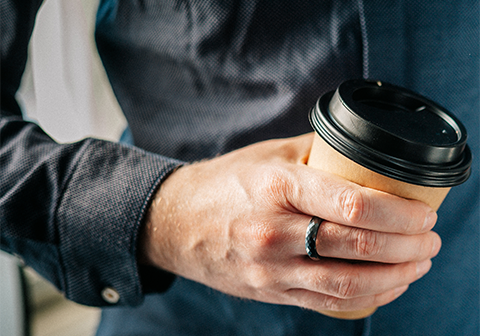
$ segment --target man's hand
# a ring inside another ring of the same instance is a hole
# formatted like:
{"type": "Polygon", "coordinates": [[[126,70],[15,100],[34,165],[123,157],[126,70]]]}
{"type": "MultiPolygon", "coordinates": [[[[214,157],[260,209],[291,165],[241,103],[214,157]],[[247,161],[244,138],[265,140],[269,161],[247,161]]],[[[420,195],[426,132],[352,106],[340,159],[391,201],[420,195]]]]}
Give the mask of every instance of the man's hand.
{"type": "Polygon", "coordinates": [[[438,253],[441,243],[439,236],[431,230],[436,220],[436,214],[424,203],[404,199],[382,192],[362,187],[305,165],[313,138],[311,134],[295,138],[258,143],[211,160],[184,166],[167,178],[157,193],[149,212],[146,225],[140,239],[140,251],[148,263],[231,295],[271,303],[293,305],[316,310],[355,310],[387,304],[403,293],[409,285],[427,273],[431,265],[430,259],[438,253]],[[317,240],[317,251],[322,258],[315,262],[306,255],[304,242],[306,229],[312,216],[318,216],[325,220],[320,227],[317,240]]]}

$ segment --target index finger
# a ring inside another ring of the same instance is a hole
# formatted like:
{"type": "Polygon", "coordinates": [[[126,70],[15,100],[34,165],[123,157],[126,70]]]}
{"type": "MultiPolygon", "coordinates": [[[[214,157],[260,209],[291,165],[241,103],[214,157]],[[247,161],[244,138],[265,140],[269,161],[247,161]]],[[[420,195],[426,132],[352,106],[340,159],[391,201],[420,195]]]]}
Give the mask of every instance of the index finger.
{"type": "Polygon", "coordinates": [[[358,185],[331,174],[320,171],[306,166],[297,165],[292,170],[292,180],[288,181],[291,185],[287,197],[289,203],[302,213],[320,217],[339,224],[377,231],[407,234],[417,234],[431,230],[435,224],[437,217],[436,213],[427,205],[419,201],[406,199],[380,191],[358,185]]]}

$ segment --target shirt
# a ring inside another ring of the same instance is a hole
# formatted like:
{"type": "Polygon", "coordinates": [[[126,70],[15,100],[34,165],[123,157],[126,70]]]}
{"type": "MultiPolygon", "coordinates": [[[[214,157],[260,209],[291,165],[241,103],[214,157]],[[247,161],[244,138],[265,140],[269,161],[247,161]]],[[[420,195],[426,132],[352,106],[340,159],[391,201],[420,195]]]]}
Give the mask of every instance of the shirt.
{"type": "MultiPolygon", "coordinates": [[[[2,7],[2,110],[0,125],[0,168],[3,176],[0,186],[2,248],[20,256],[75,301],[92,305],[107,305],[100,294],[105,287],[114,287],[121,294],[117,305],[136,306],[143,301],[149,277],[136,263],[136,236],[153,193],[172,170],[183,162],[207,158],[265,139],[290,136],[311,131],[306,115],[318,97],[348,78],[367,77],[384,80],[419,92],[447,107],[467,125],[473,157],[478,157],[478,77],[478,4],[473,1],[440,2],[400,1],[389,3],[378,1],[276,1],[246,1],[158,2],[102,1],[99,8],[96,35],[98,47],[113,87],[133,135],[136,148],[93,139],[66,145],[55,144],[36,125],[23,121],[14,98],[25,63],[28,42],[39,3],[4,1],[2,7]]],[[[310,332],[321,334],[371,334],[468,335],[478,333],[478,170],[478,162],[474,160],[473,175],[464,185],[454,188],[440,210],[436,230],[444,240],[442,250],[429,274],[393,303],[382,308],[370,319],[355,322],[335,320],[297,308],[239,301],[198,285],[159,271],[160,284],[153,290],[161,292],[172,286],[164,295],[149,295],[139,308],[113,308],[105,311],[99,333],[120,335],[129,333],[129,323],[138,333],[195,334],[206,329],[218,334],[296,334],[310,332]],[[187,313],[195,323],[181,323],[187,313]]]]}

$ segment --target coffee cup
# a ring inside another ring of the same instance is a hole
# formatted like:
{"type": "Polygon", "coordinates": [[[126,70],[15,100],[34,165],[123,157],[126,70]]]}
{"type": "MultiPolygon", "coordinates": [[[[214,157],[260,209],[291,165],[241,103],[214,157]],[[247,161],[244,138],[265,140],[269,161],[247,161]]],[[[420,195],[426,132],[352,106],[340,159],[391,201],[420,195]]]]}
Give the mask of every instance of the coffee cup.
{"type": "MultiPolygon", "coordinates": [[[[342,83],[335,91],[326,93],[319,99],[309,115],[311,124],[316,133],[308,161],[309,166],[337,175],[363,186],[379,190],[409,199],[421,200],[437,211],[450,189],[466,181],[470,175],[472,157],[468,146],[466,129],[454,115],[434,102],[410,90],[380,81],[362,80],[350,80],[342,83]]],[[[373,307],[365,310],[344,312],[328,311],[319,311],[324,315],[344,319],[359,319],[371,315],[377,308],[373,307]]]]}

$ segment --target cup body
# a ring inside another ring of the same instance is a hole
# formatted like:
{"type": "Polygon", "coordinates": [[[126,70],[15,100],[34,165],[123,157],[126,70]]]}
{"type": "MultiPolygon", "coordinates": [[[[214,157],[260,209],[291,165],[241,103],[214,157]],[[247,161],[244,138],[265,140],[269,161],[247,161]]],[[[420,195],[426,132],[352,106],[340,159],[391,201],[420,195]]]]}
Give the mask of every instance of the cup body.
{"type": "Polygon", "coordinates": [[[308,166],[330,173],[340,176],[348,180],[363,186],[379,190],[405,198],[418,200],[427,204],[436,211],[440,206],[451,188],[452,187],[430,187],[412,184],[401,181],[382,175],[364,167],[346,157],[335,150],[329,145],[316,133],[308,161],[308,166]]]}
{"type": "MultiPolygon", "coordinates": [[[[307,164],[311,167],[336,175],[363,186],[379,190],[405,198],[423,201],[436,212],[452,187],[462,183],[470,176],[471,158],[470,151],[466,143],[467,135],[465,127],[449,112],[435,103],[411,91],[390,84],[377,81],[354,80],[342,83],[335,92],[330,92],[322,96],[310,113],[310,121],[316,133],[307,164]]],[[[374,313],[377,308],[373,307],[364,310],[340,312],[332,311],[319,311],[324,315],[344,319],[357,319],[364,318],[374,313]]]]}
{"type": "MultiPolygon", "coordinates": [[[[329,145],[316,133],[307,165],[320,170],[339,176],[363,186],[375,189],[406,198],[422,201],[430,206],[437,211],[441,204],[451,188],[436,188],[421,186],[410,184],[381,175],[358,164],[336,151],[329,145]]],[[[319,312],[327,316],[343,319],[351,320],[364,318],[373,314],[377,310],[377,306],[365,309],[354,311],[333,311],[323,310],[319,312]]]]}

